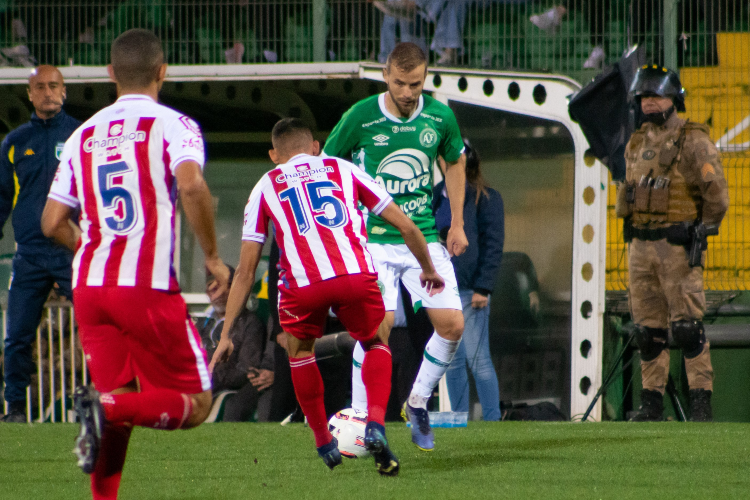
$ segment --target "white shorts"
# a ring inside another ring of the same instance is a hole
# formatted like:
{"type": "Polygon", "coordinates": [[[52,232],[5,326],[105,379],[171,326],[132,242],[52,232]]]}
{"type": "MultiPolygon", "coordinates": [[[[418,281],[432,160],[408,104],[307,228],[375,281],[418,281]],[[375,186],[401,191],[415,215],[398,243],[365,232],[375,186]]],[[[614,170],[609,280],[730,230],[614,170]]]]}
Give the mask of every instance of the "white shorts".
{"type": "Polygon", "coordinates": [[[439,242],[428,243],[428,247],[432,260],[437,272],[445,280],[445,289],[440,293],[431,297],[425,289],[421,286],[419,277],[422,271],[417,260],[405,244],[383,244],[367,243],[367,249],[372,257],[376,269],[386,311],[395,311],[399,298],[399,279],[411,295],[415,310],[421,306],[430,309],[448,309],[463,310],[459,294],[454,269],[447,251],[439,242]]]}

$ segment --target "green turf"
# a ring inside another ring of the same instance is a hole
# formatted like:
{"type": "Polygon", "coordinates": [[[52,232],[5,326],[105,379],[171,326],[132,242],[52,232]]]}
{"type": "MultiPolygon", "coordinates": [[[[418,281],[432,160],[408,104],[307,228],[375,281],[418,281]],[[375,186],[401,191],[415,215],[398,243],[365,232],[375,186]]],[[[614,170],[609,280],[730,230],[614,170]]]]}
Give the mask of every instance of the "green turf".
{"type": "MultiPolygon", "coordinates": [[[[164,432],[141,429],[134,431],[121,489],[121,499],[238,499],[357,498],[458,499],[493,498],[502,499],[633,499],[748,498],[750,494],[750,425],[745,424],[509,423],[471,423],[467,429],[437,429],[437,450],[431,453],[419,452],[410,442],[408,430],[401,424],[388,424],[391,445],[401,459],[402,469],[399,478],[379,477],[371,459],[345,460],[344,464],[331,473],[316,456],[310,431],[300,424],[284,427],[274,424],[212,424],[189,431],[164,432]]],[[[13,425],[0,426],[0,497],[4,499],[69,499],[89,497],[87,478],[75,466],[71,450],[77,426],[60,424],[13,425]]]]}

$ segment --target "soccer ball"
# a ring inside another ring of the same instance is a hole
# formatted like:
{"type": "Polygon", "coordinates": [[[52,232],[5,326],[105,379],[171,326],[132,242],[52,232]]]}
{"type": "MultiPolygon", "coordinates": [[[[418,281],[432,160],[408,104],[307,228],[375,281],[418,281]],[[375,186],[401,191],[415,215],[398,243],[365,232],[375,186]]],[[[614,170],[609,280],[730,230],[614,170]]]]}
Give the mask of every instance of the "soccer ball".
{"type": "Polygon", "coordinates": [[[350,408],[339,411],[329,419],[329,429],[331,433],[338,441],[338,447],[341,455],[350,458],[366,457],[370,453],[365,449],[364,442],[365,430],[367,422],[367,413],[363,411],[350,408]]]}

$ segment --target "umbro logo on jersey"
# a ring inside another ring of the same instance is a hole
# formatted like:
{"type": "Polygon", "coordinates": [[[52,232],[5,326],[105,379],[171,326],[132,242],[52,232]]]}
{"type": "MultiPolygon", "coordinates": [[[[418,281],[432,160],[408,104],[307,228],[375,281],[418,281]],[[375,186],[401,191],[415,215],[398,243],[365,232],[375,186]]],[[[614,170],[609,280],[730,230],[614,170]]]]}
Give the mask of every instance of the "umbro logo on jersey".
{"type": "Polygon", "coordinates": [[[387,136],[383,134],[379,134],[379,135],[373,137],[373,141],[374,139],[376,141],[375,145],[387,145],[387,141],[389,140],[389,136],[387,136]]]}
{"type": "Polygon", "coordinates": [[[24,154],[26,156],[30,156],[35,154],[35,152],[31,149],[30,148],[26,150],[24,154]]]}

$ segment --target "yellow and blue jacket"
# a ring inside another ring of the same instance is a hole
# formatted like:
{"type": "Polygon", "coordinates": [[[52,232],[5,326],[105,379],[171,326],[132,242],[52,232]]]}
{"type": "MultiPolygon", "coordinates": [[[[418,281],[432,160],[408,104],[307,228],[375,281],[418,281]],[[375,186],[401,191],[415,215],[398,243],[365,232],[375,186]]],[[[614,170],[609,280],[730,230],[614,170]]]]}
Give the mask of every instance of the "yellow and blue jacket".
{"type": "Polygon", "coordinates": [[[55,175],[64,144],[73,132],[80,126],[81,122],[62,111],[49,120],[43,120],[33,113],[30,121],[9,133],[0,145],[0,237],[2,237],[2,228],[13,211],[12,224],[19,253],[38,253],[68,251],[44,236],[41,230],[41,217],[50,187],[55,175]]]}

